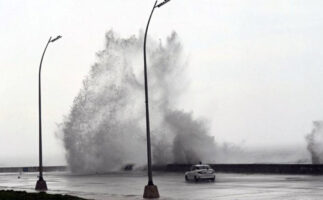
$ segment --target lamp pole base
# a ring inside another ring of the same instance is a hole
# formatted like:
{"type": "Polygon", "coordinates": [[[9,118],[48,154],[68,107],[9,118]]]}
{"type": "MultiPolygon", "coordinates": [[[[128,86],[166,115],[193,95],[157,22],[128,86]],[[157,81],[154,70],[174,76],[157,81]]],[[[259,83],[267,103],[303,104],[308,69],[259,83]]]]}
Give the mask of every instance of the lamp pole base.
{"type": "Polygon", "coordinates": [[[46,191],[47,190],[47,186],[46,181],[41,178],[37,181],[36,185],[35,190],[42,191],[46,191]]]}
{"type": "Polygon", "coordinates": [[[159,198],[159,194],[158,189],[156,185],[146,185],[144,191],[143,198],[148,199],[150,199],[159,198]]]}

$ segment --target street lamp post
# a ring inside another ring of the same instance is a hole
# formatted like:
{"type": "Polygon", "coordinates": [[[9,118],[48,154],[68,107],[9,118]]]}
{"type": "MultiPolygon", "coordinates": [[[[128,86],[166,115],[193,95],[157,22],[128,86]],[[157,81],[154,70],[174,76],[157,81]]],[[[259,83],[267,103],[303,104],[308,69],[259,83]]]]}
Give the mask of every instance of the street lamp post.
{"type": "Polygon", "coordinates": [[[146,116],[146,124],[147,144],[147,152],[148,172],[148,184],[145,186],[143,198],[159,198],[159,194],[157,186],[153,184],[152,174],[151,163],[151,154],[150,133],[149,113],[148,92],[148,87],[147,72],[146,51],[146,44],[147,34],[151,18],[155,9],[160,7],[170,1],[171,0],[164,0],[164,2],[157,4],[158,0],[156,0],[147,23],[144,39],[144,49],[143,47],[144,53],[144,70],[145,90],[145,96],[146,116]]]}
{"type": "Polygon", "coordinates": [[[42,155],[42,129],[41,110],[41,72],[42,62],[47,48],[50,42],[53,42],[61,38],[62,36],[60,36],[60,35],[53,39],[50,37],[43,52],[40,63],[39,72],[39,112],[39,180],[37,181],[35,189],[41,191],[47,190],[47,186],[46,182],[43,178],[43,174],[42,155]]]}

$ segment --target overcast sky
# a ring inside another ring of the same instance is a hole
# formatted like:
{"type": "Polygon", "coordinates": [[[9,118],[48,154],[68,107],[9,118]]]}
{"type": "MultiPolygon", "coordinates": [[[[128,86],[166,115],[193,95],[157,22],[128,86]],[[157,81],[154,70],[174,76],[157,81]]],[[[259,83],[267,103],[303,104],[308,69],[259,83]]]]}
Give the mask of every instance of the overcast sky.
{"type": "MultiPolygon", "coordinates": [[[[304,136],[312,130],[312,120],[323,120],[323,68],[322,64],[323,28],[323,1],[314,0],[172,0],[168,5],[156,11],[150,27],[150,36],[163,39],[173,31],[177,32],[183,44],[188,62],[188,77],[191,83],[181,98],[181,109],[193,112],[195,116],[207,120],[210,132],[218,142],[232,143],[246,147],[272,147],[291,146],[306,149],[304,136]]],[[[64,152],[61,141],[55,136],[57,126],[68,113],[74,99],[82,85],[82,81],[96,60],[95,53],[104,48],[104,36],[106,31],[112,29],[124,38],[143,31],[154,0],[94,0],[90,1],[78,0],[35,0],[31,1],[15,0],[0,0],[0,166],[25,165],[38,165],[38,69],[41,54],[49,37],[61,34],[63,38],[49,46],[43,65],[42,77],[43,93],[43,133],[44,161],[45,165],[64,163],[64,152]]]]}

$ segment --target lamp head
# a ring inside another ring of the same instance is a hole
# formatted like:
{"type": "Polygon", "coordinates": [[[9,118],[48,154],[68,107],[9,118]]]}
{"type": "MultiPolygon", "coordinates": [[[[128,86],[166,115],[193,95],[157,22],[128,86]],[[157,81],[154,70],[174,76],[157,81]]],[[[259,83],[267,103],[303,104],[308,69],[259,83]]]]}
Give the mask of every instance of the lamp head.
{"type": "Polygon", "coordinates": [[[51,40],[51,42],[54,42],[59,39],[63,37],[60,35],[57,36],[57,37],[51,40]]]}
{"type": "Polygon", "coordinates": [[[159,8],[160,7],[169,2],[171,0],[163,0],[165,1],[161,3],[156,6],[157,7],[159,8]]]}

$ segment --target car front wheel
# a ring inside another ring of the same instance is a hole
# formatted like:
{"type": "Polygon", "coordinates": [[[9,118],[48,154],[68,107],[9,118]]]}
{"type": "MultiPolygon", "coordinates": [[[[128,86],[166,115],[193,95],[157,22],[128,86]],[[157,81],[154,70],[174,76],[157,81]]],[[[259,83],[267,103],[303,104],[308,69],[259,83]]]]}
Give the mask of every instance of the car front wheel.
{"type": "Polygon", "coordinates": [[[195,182],[198,182],[198,177],[196,175],[194,178],[195,182]]]}
{"type": "Polygon", "coordinates": [[[185,180],[188,181],[189,181],[188,177],[189,176],[185,175],[185,180]]]}

